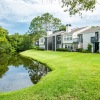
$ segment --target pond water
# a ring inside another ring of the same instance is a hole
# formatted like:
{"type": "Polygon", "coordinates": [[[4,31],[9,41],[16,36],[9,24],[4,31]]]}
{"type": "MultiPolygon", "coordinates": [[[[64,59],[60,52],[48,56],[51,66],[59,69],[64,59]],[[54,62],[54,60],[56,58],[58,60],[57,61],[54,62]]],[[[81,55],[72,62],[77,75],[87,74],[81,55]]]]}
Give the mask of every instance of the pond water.
{"type": "Polygon", "coordinates": [[[20,56],[21,55],[15,54],[0,54],[0,92],[4,92],[16,90],[30,86],[34,85],[35,84],[44,76],[49,72],[50,72],[50,69],[46,66],[36,61],[25,58],[20,56]]]}

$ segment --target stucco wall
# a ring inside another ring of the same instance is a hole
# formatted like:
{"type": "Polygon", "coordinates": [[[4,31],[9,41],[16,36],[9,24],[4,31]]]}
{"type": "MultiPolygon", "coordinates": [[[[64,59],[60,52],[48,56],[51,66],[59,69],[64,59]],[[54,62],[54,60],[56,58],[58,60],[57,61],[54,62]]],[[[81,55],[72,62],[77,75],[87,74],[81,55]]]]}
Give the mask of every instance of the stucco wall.
{"type": "Polygon", "coordinates": [[[66,44],[67,45],[67,49],[69,45],[70,49],[73,45],[72,43],[64,43],[63,46],[64,49],[66,44]]]}
{"type": "Polygon", "coordinates": [[[45,38],[43,37],[39,39],[39,47],[41,48],[45,48],[45,43],[44,45],[45,41],[45,38]],[[41,39],[43,39],[43,42],[41,42],[41,39]]]}
{"type": "Polygon", "coordinates": [[[73,43],[73,39],[71,40],[66,40],[65,42],[64,38],[66,37],[67,39],[68,35],[67,34],[63,34],[65,35],[62,35],[62,43],[73,43]]]}
{"type": "Polygon", "coordinates": [[[95,33],[84,33],[83,36],[83,49],[87,49],[88,43],[92,45],[91,41],[91,37],[94,37],[95,35],[95,33]]]}

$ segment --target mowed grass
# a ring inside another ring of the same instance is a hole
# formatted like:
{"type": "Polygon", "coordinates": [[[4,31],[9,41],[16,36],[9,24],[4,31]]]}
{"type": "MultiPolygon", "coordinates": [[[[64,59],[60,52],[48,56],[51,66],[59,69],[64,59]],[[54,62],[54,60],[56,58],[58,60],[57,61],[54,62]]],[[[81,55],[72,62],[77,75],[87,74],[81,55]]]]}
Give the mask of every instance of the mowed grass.
{"type": "Polygon", "coordinates": [[[27,50],[29,51],[22,52],[21,55],[24,56],[34,59],[43,63],[50,67],[53,70],[44,77],[34,86],[33,86],[17,91],[5,93],[1,93],[0,96],[0,100],[100,100],[100,54],[83,53],[69,52],[57,52],[49,51],[45,51],[27,50]]]}

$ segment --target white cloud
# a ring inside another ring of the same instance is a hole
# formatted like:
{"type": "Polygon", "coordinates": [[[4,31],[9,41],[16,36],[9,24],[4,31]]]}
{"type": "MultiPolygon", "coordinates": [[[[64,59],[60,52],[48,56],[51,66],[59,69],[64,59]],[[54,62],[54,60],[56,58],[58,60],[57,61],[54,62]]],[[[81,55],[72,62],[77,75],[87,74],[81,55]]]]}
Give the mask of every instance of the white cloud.
{"type": "MultiPolygon", "coordinates": [[[[47,2],[46,2],[42,0],[0,0],[0,23],[1,25],[5,24],[7,23],[4,23],[7,21],[13,23],[30,23],[33,18],[44,13],[48,12],[52,14],[56,17],[60,18],[64,24],[70,23],[74,25],[71,26],[75,26],[76,22],[78,26],[85,25],[85,26],[88,25],[92,25],[93,21],[95,22],[93,23],[100,21],[100,12],[99,14],[100,9],[100,5],[98,4],[96,5],[96,9],[93,13],[89,11],[90,12],[83,12],[83,18],[81,18],[78,14],[74,16],[70,17],[68,12],[64,12],[62,8],[61,7],[61,3],[57,2],[61,0],[59,0],[51,3],[49,1],[51,0],[47,0],[47,2]],[[88,22],[88,23],[85,22],[89,21],[88,22]],[[39,2],[42,1],[44,2],[39,2]],[[3,22],[4,20],[5,22],[3,22]]],[[[11,24],[6,24],[8,25],[9,25],[11,24]]]]}
{"type": "Polygon", "coordinates": [[[50,3],[47,4],[43,2],[39,3],[38,1],[40,0],[37,1],[35,0],[33,3],[32,0],[27,0],[29,1],[25,0],[3,0],[1,1],[0,2],[0,6],[1,4],[0,9],[0,19],[4,19],[12,21],[24,22],[28,22],[32,20],[32,18],[36,17],[37,15],[41,15],[43,13],[48,12],[53,13],[61,11],[61,9],[60,5],[56,3],[57,5],[51,3],[49,4],[50,3]]]}

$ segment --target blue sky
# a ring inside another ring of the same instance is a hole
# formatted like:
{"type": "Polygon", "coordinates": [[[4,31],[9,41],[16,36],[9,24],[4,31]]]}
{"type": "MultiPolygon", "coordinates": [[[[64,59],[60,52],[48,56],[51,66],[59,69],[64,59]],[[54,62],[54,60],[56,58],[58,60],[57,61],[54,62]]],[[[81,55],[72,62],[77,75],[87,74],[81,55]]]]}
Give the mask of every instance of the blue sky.
{"type": "MultiPolygon", "coordinates": [[[[78,14],[71,17],[70,17],[68,12],[64,12],[64,10],[65,9],[61,8],[61,4],[60,0],[55,0],[57,1],[50,3],[49,1],[51,0],[44,0],[44,2],[40,2],[43,0],[0,0],[0,26],[1,26],[5,28],[9,31],[10,34],[14,34],[16,32],[20,33],[21,34],[22,34],[28,31],[29,26],[32,19],[35,18],[35,17],[48,12],[52,14],[53,14],[54,17],[60,18],[63,24],[72,24],[73,29],[74,28],[76,27],[89,26],[100,26],[100,4],[97,3],[93,13],[89,11],[87,12],[83,11],[83,18],[81,18],[78,14]],[[48,2],[45,2],[46,1],[48,2]]],[[[99,0],[98,1],[99,3],[99,0]]]]}

